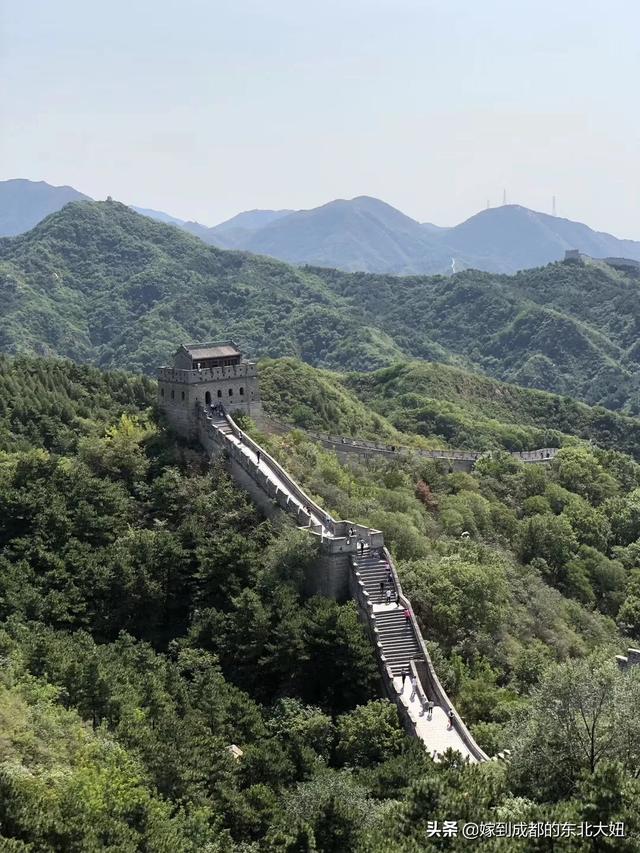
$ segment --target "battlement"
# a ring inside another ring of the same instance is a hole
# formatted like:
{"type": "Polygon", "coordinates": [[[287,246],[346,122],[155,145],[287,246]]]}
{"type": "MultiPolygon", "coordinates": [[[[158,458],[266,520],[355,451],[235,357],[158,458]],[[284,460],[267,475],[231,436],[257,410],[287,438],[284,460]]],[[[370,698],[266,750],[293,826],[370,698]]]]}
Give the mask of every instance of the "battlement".
{"type": "Polygon", "coordinates": [[[195,369],[182,369],[174,367],[159,367],[157,373],[158,381],[196,385],[207,382],[246,377],[257,377],[257,366],[255,362],[244,361],[233,365],[218,367],[195,369]]]}

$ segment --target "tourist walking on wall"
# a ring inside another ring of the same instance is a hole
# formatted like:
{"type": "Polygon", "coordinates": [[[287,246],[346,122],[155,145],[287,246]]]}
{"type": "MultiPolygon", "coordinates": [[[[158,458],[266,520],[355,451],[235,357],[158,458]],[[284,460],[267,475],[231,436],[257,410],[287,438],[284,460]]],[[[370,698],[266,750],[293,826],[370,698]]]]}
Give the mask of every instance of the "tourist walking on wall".
{"type": "Polygon", "coordinates": [[[410,625],[411,619],[411,612],[409,608],[404,609],[405,624],[407,627],[410,625]]]}
{"type": "Polygon", "coordinates": [[[385,586],[384,581],[381,580],[379,584],[381,600],[384,595],[384,590],[385,586]]]}
{"type": "Polygon", "coordinates": [[[387,589],[386,592],[386,600],[387,606],[391,604],[392,593],[391,589],[387,589]]]}
{"type": "Polygon", "coordinates": [[[448,713],[448,719],[449,721],[448,728],[451,729],[453,728],[454,718],[454,713],[453,709],[450,709],[448,713]]]}
{"type": "Polygon", "coordinates": [[[257,465],[259,466],[261,461],[261,453],[258,449],[256,452],[257,465]]]}
{"type": "Polygon", "coordinates": [[[406,680],[409,674],[408,670],[406,666],[404,666],[401,672],[402,691],[404,691],[405,685],[406,680]]]}
{"type": "Polygon", "coordinates": [[[416,676],[412,673],[410,680],[412,690],[411,695],[409,700],[413,702],[417,692],[417,680],[416,676]]]}
{"type": "Polygon", "coordinates": [[[360,552],[360,555],[364,555],[363,554],[365,546],[365,540],[361,538],[358,543],[358,547],[360,552]]]}

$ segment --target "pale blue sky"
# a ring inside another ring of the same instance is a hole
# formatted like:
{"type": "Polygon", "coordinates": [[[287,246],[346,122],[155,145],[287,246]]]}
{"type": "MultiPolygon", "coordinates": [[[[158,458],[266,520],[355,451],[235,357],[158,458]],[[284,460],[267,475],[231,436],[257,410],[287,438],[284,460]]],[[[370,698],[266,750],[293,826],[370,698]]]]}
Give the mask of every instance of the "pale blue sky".
{"type": "Polygon", "coordinates": [[[258,207],[312,207],[335,198],[366,194],[380,197],[420,220],[452,225],[508,193],[508,200],[549,212],[554,193],[560,214],[621,235],[640,239],[638,204],[640,185],[640,4],[635,0],[243,0],[111,0],[100,4],[86,0],[5,0],[0,3],[0,179],[19,177],[69,184],[97,198],[107,196],[213,224],[241,210],[258,207]]]}

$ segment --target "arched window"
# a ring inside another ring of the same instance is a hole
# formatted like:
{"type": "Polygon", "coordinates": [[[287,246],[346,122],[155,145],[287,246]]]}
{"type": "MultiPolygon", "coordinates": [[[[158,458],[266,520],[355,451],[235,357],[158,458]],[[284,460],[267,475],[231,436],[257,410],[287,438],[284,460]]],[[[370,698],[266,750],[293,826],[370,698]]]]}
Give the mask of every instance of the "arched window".
{"type": "Polygon", "coordinates": [[[171,391],[171,399],[174,399],[175,397],[175,392],[173,388],[171,391]]]}
{"type": "Polygon", "coordinates": [[[239,393],[242,397],[244,394],[244,390],[243,386],[240,386],[239,391],[239,393]]]}
{"type": "Polygon", "coordinates": [[[164,388],[161,388],[160,391],[161,397],[163,397],[163,399],[165,395],[165,391],[164,388]]]}
{"type": "Polygon", "coordinates": [[[181,394],[181,398],[184,402],[185,398],[185,391],[182,391],[181,394]]]}
{"type": "Polygon", "coordinates": [[[220,398],[222,397],[222,392],[219,388],[217,392],[217,397],[220,398]]]}
{"type": "Polygon", "coordinates": [[[233,396],[233,388],[229,388],[229,389],[228,393],[230,397],[233,396]]]}
{"type": "Polygon", "coordinates": [[[205,401],[206,405],[210,405],[211,403],[211,394],[208,390],[205,395],[205,401]]]}

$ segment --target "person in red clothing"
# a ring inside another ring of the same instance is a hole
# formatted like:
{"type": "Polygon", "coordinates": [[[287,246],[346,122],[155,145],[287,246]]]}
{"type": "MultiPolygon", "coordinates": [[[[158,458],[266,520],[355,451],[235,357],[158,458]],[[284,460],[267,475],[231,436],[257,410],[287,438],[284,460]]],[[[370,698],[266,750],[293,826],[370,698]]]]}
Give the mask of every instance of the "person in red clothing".
{"type": "Polygon", "coordinates": [[[405,623],[408,626],[410,624],[411,616],[411,612],[409,608],[404,609],[405,623]]]}

